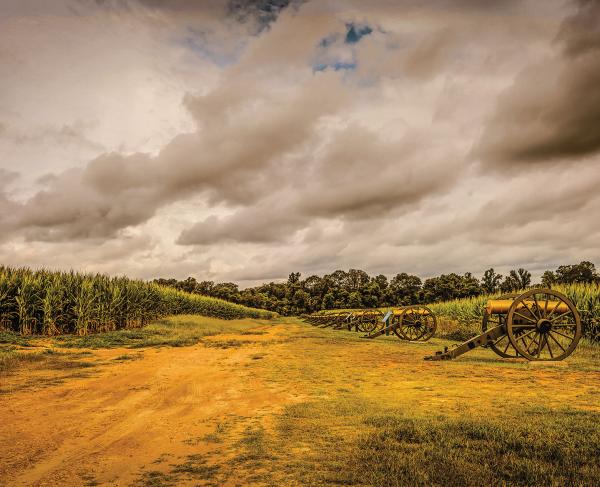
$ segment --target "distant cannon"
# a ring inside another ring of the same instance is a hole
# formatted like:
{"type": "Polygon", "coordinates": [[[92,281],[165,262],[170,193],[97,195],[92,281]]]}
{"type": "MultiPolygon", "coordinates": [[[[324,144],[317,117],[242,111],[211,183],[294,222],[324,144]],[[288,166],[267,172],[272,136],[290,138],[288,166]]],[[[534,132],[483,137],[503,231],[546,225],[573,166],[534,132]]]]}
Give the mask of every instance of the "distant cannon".
{"type": "Polygon", "coordinates": [[[395,308],[387,313],[382,320],[383,326],[378,330],[367,331],[368,335],[363,338],[374,338],[392,332],[400,339],[410,341],[427,341],[433,337],[437,328],[437,320],[435,315],[428,307],[420,305],[414,305],[395,308]]]}
{"type": "Polygon", "coordinates": [[[381,325],[384,314],[381,310],[375,309],[364,309],[360,310],[352,311],[348,321],[348,330],[351,331],[354,327],[354,331],[366,333],[370,333],[377,329],[381,325]]]}
{"type": "Polygon", "coordinates": [[[323,328],[330,327],[337,329],[343,328],[350,319],[351,312],[347,311],[342,312],[332,312],[324,313],[322,312],[315,314],[303,316],[302,319],[315,326],[318,326],[323,328]]]}
{"type": "Polygon", "coordinates": [[[373,338],[383,335],[392,333],[402,340],[413,341],[428,341],[434,334],[437,327],[437,321],[433,312],[425,306],[417,305],[411,306],[398,307],[386,313],[378,309],[365,309],[349,311],[320,313],[304,316],[304,320],[316,326],[338,329],[346,328],[350,331],[352,330],[366,333],[365,338],[373,338]]]}
{"type": "Polygon", "coordinates": [[[446,348],[432,356],[425,357],[425,360],[445,360],[455,358],[477,347],[488,347],[501,357],[508,358],[524,357],[528,360],[545,361],[563,360],[573,352],[581,338],[581,321],[579,313],[572,301],[559,292],[548,289],[533,289],[522,294],[509,294],[489,301],[484,309],[482,324],[483,333],[451,349],[446,348]]]}

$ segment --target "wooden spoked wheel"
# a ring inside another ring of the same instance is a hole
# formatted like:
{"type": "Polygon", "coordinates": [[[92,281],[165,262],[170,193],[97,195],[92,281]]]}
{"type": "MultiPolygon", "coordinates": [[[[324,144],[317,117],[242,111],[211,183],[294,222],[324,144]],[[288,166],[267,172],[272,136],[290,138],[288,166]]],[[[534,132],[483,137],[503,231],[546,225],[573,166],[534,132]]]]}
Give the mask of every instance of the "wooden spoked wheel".
{"type": "MultiPolygon", "coordinates": [[[[498,355],[504,358],[517,358],[519,355],[513,346],[507,334],[504,334],[499,338],[487,346],[494,351],[498,355]]],[[[482,322],[482,331],[485,332],[490,328],[507,323],[506,322],[506,315],[502,314],[496,314],[490,315],[484,311],[482,322]]],[[[513,300],[520,295],[517,293],[503,294],[497,298],[499,300],[513,300]]]]}
{"type": "MultiPolygon", "coordinates": [[[[507,334],[505,333],[498,339],[488,345],[488,347],[501,357],[506,358],[516,358],[520,356],[513,346],[507,334]]],[[[482,331],[484,332],[493,327],[507,323],[506,322],[506,315],[498,314],[489,315],[488,313],[484,311],[482,323],[482,331]]]]}
{"type": "Polygon", "coordinates": [[[437,328],[437,322],[435,316],[430,309],[424,306],[411,306],[404,309],[399,318],[400,319],[399,326],[394,329],[394,333],[401,339],[412,341],[428,341],[434,334],[437,328]]]}
{"type": "Polygon", "coordinates": [[[561,360],[569,356],[575,348],[581,336],[581,323],[580,316],[574,304],[564,295],[554,290],[538,289],[533,289],[516,298],[509,309],[506,321],[507,335],[512,345],[518,354],[530,360],[561,360]]]}
{"type": "Polygon", "coordinates": [[[370,334],[378,328],[383,317],[383,313],[378,310],[374,310],[367,312],[360,317],[360,321],[358,325],[359,330],[365,333],[370,334]]]}

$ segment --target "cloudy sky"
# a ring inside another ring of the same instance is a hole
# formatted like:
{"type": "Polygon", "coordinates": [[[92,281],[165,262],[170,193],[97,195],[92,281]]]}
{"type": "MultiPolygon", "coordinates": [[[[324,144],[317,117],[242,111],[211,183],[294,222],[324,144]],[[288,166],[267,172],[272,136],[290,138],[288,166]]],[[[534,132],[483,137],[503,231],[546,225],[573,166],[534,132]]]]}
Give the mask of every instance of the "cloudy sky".
{"type": "Polygon", "coordinates": [[[243,286],[286,277],[290,271],[323,274],[339,268],[361,268],[372,274],[417,273],[421,278],[443,273],[526,267],[535,275],[561,264],[590,260],[600,265],[600,1],[346,0],[0,0],[0,264],[107,272],[144,278],[169,277],[237,281],[243,286]]]}

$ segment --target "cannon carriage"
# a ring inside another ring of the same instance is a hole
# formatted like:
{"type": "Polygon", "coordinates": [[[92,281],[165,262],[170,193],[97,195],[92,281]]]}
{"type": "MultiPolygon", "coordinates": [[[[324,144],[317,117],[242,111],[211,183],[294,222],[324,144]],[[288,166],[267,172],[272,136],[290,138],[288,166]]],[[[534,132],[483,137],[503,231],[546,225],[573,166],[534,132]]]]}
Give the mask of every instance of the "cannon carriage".
{"type": "Polygon", "coordinates": [[[483,311],[482,328],[481,334],[453,348],[438,352],[432,356],[425,357],[426,360],[446,360],[455,358],[477,347],[487,347],[503,358],[523,358],[533,361],[556,361],[565,359],[574,351],[581,336],[581,321],[579,313],[573,302],[563,294],[549,289],[533,289],[521,294],[508,294],[489,301],[483,311]]]}
{"type": "Polygon", "coordinates": [[[380,329],[374,329],[367,334],[364,338],[375,338],[384,334],[388,335],[393,332],[399,339],[409,341],[427,341],[433,337],[437,328],[437,320],[435,315],[428,307],[420,305],[413,305],[394,308],[386,314],[382,322],[380,329]]]}
{"type": "Polygon", "coordinates": [[[381,326],[384,313],[378,309],[362,309],[351,312],[351,315],[348,320],[348,325],[347,327],[349,331],[353,330],[357,332],[370,333],[372,332],[381,326]]]}
{"type": "Polygon", "coordinates": [[[338,329],[343,328],[350,319],[351,312],[346,311],[340,312],[318,313],[302,317],[303,320],[315,326],[322,327],[322,328],[331,327],[338,329]]]}

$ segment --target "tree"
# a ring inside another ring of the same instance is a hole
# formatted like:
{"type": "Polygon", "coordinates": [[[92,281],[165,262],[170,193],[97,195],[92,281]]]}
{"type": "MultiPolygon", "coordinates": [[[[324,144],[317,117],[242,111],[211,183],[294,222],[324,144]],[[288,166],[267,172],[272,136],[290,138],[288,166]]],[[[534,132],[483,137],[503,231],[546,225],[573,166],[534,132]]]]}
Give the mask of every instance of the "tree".
{"type": "Polygon", "coordinates": [[[322,292],[325,282],[320,276],[312,275],[303,281],[302,285],[305,290],[310,294],[314,296],[322,292]]]}
{"type": "Polygon", "coordinates": [[[230,282],[222,283],[215,284],[213,288],[212,295],[221,299],[234,302],[239,302],[239,294],[238,285],[230,282]]]}
{"type": "Polygon", "coordinates": [[[556,276],[554,272],[550,271],[545,271],[542,276],[541,281],[541,283],[542,287],[547,288],[551,288],[556,282],[556,276]]]}
{"type": "Polygon", "coordinates": [[[365,271],[354,269],[350,269],[346,276],[345,289],[350,292],[357,291],[369,283],[370,279],[369,275],[365,271]]]}
{"type": "Polygon", "coordinates": [[[177,284],[177,288],[186,292],[193,293],[196,291],[197,283],[196,279],[193,277],[188,277],[185,281],[181,281],[177,284]]]}
{"type": "Polygon", "coordinates": [[[322,304],[322,309],[326,309],[326,310],[335,308],[334,307],[335,301],[335,299],[332,293],[328,293],[323,297],[322,304]]]}
{"type": "Polygon", "coordinates": [[[214,285],[214,281],[202,281],[196,285],[196,291],[197,293],[210,296],[213,290],[214,285]]]}
{"type": "Polygon", "coordinates": [[[518,284],[518,289],[524,289],[528,288],[531,284],[531,273],[523,268],[519,268],[517,271],[511,270],[510,273],[511,278],[518,284]]]}
{"type": "Polygon", "coordinates": [[[350,294],[348,298],[348,306],[351,308],[361,308],[363,304],[362,301],[361,295],[359,292],[355,291],[351,293],[350,294]]]}
{"type": "Polygon", "coordinates": [[[299,284],[300,280],[301,274],[300,272],[293,272],[289,274],[288,280],[287,282],[289,286],[299,284]]]}
{"type": "Polygon", "coordinates": [[[419,303],[419,295],[421,290],[422,282],[419,277],[405,273],[399,273],[391,281],[387,289],[386,297],[392,305],[407,305],[419,303]]]}
{"type": "Polygon", "coordinates": [[[381,291],[383,292],[387,289],[388,285],[388,278],[384,275],[381,274],[371,279],[373,279],[377,283],[381,291]]]}
{"type": "Polygon", "coordinates": [[[521,267],[517,270],[511,270],[509,274],[502,283],[500,287],[501,291],[507,293],[520,290],[525,289],[531,285],[531,273],[521,267]]]}
{"type": "Polygon", "coordinates": [[[347,281],[347,273],[344,271],[340,270],[336,270],[331,274],[324,277],[329,279],[333,286],[340,288],[344,287],[347,281]]]}
{"type": "Polygon", "coordinates": [[[310,295],[303,290],[299,288],[294,294],[292,298],[290,303],[294,312],[297,314],[301,314],[305,312],[309,306],[310,300],[310,295]]]}
{"type": "Polygon", "coordinates": [[[361,289],[362,300],[363,306],[370,308],[374,308],[378,307],[381,303],[381,299],[382,293],[378,283],[374,280],[371,280],[368,284],[361,289]]]}
{"type": "Polygon", "coordinates": [[[423,286],[423,298],[425,302],[446,301],[459,298],[466,297],[476,296],[480,294],[482,290],[477,279],[470,273],[465,273],[462,277],[454,272],[449,274],[443,274],[438,277],[431,278],[426,280],[423,286]]]}
{"type": "Polygon", "coordinates": [[[466,272],[462,277],[460,281],[459,297],[470,297],[477,296],[483,292],[478,280],[469,272],[466,272]]]}
{"type": "Polygon", "coordinates": [[[583,261],[579,264],[575,265],[562,265],[558,267],[555,273],[557,283],[565,284],[574,283],[586,283],[597,282],[599,278],[594,264],[588,261],[583,261]]]}
{"type": "Polygon", "coordinates": [[[484,272],[484,274],[481,280],[481,286],[484,292],[489,293],[489,294],[494,293],[498,290],[502,280],[502,275],[496,273],[492,267],[484,272]]]}

